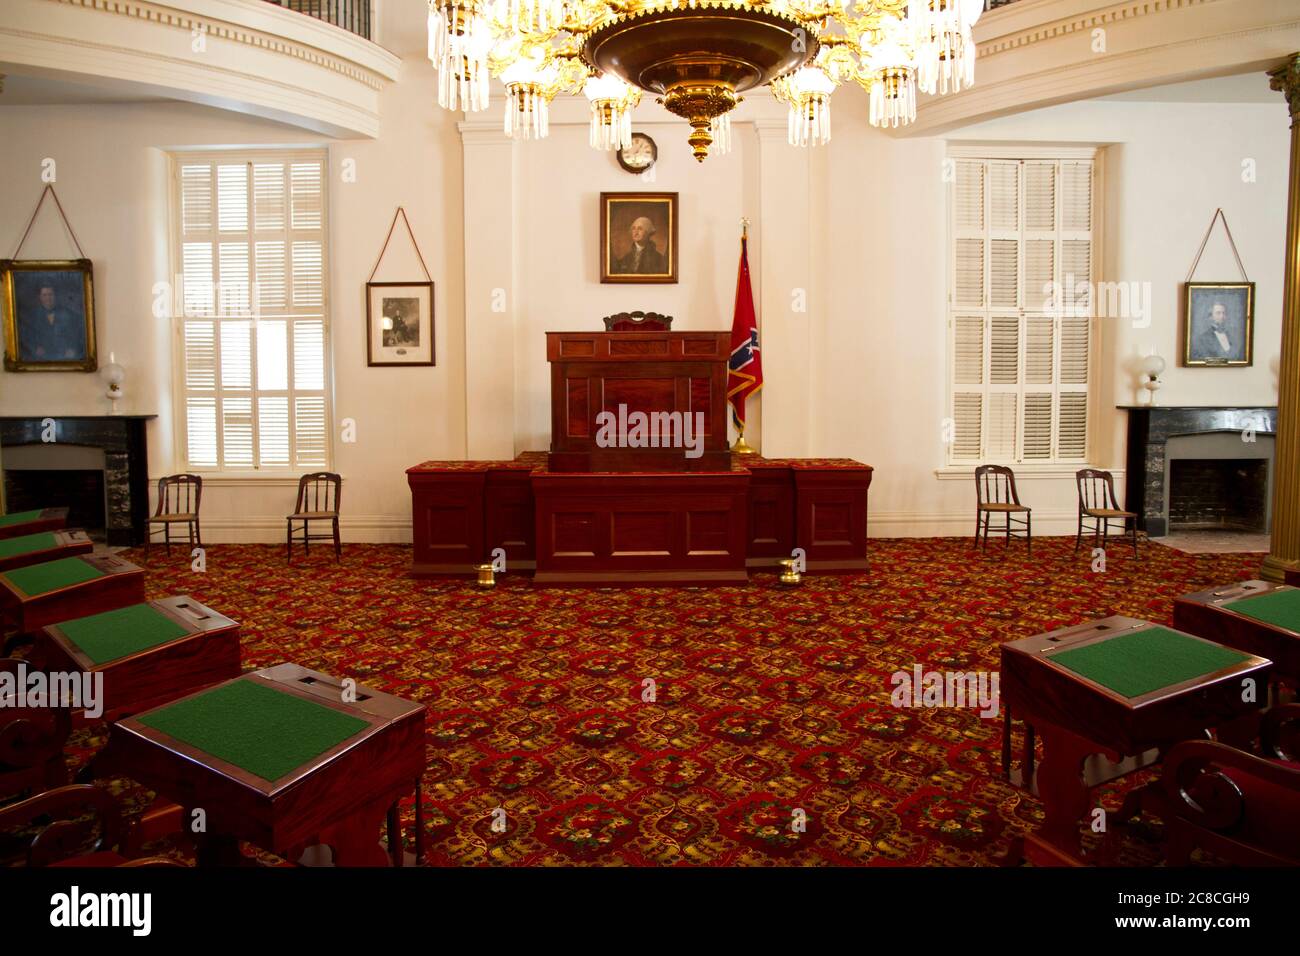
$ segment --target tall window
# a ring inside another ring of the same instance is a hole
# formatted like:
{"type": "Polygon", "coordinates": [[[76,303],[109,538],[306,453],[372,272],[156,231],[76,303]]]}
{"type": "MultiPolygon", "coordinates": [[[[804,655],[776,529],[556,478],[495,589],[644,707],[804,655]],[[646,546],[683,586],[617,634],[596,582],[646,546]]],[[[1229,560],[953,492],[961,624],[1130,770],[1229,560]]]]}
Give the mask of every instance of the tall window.
{"type": "Polygon", "coordinates": [[[330,454],[329,405],[325,152],[296,152],[193,154],[173,156],[177,286],[175,307],[179,335],[182,445],[189,468],[239,471],[328,467],[330,454]]]}
{"type": "Polygon", "coordinates": [[[957,158],[950,202],[952,240],[949,294],[951,431],[950,462],[1083,462],[1088,456],[1089,390],[1094,319],[1093,159],[1001,159],[957,158]]]}

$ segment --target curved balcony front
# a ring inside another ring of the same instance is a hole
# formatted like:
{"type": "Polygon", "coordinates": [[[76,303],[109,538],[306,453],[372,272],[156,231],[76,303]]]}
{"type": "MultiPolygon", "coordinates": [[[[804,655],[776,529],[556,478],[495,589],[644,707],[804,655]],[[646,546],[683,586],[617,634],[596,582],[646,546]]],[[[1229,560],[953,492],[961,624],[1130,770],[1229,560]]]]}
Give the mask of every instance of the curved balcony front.
{"type": "Polygon", "coordinates": [[[4,0],[4,13],[0,20],[0,71],[97,86],[130,97],[184,100],[264,117],[338,137],[378,135],[380,92],[398,76],[399,58],[361,35],[370,31],[369,0],[313,5],[311,0],[283,0],[288,7],[265,0],[4,0]],[[340,9],[349,16],[337,26],[327,20],[340,9]]]}

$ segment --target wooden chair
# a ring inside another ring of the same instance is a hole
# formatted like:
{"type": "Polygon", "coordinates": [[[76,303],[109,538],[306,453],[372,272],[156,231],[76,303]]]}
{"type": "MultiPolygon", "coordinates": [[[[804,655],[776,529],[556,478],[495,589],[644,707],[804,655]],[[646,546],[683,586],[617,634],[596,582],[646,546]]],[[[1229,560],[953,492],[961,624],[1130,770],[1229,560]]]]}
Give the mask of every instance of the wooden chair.
{"type": "Polygon", "coordinates": [[[24,855],[28,867],[60,866],[89,867],[131,866],[135,867],[185,866],[178,861],[163,857],[128,859],[124,850],[129,831],[123,819],[118,802],[107,790],[87,784],[60,787],[0,809],[0,831],[28,828],[35,824],[39,828],[28,844],[24,855]],[[42,821],[55,818],[41,826],[42,821]]]}
{"type": "Polygon", "coordinates": [[[287,557],[291,562],[293,542],[299,539],[304,545],[304,553],[309,554],[309,540],[332,540],[337,560],[341,558],[341,546],[339,526],[339,514],[342,477],[336,473],[320,472],[304,475],[300,478],[294,514],[287,517],[287,557]],[[311,522],[330,521],[332,528],[332,533],[311,534],[311,522]],[[295,535],[295,522],[301,522],[300,537],[295,535]]]}
{"type": "Polygon", "coordinates": [[[1078,492],[1078,523],[1075,551],[1079,548],[1086,521],[1092,520],[1091,530],[1095,548],[1099,539],[1102,547],[1106,547],[1111,521],[1121,521],[1121,534],[1131,537],[1135,559],[1138,555],[1137,517],[1135,513],[1119,509],[1114,490],[1113,476],[1109,471],[1094,469],[1082,469],[1075,473],[1078,492]]]}
{"type": "Polygon", "coordinates": [[[1032,555],[1031,509],[1021,504],[1017,493],[1014,474],[1011,468],[999,465],[981,465],[974,470],[977,494],[977,519],[975,546],[980,547],[982,530],[984,547],[986,548],[992,516],[999,513],[1004,516],[1005,547],[1009,546],[1012,537],[1024,537],[1027,543],[1027,553],[1032,555]],[[1013,523],[1025,530],[1023,534],[1013,532],[1013,523]]]}
{"type": "MultiPolygon", "coordinates": [[[[68,773],[64,756],[64,746],[71,732],[71,714],[67,708],[55,706],[16,706],[8,700],[0,710],[0,799],[26,792],[37,793],[68,783],[68,773]]],[[[0,673],[18,674],[32,669],[31,662],[13,658],[0,658],[0,673]]]]}
{"type": "Polygon", "coordinates": [[[146,536],[146,555],[149,550],[155,524],[162,524],[167,553],[170,555],[171,529],[174,524],[182,524],[186,526],[188,546],[201,546],[200,521],[199,517],[202,489],[202,479],[200,475],[186,473],[161,477],[158,482],[156,511],[150,519],[146,536]]]}
{"type": "Polygon", "coordinates": [[[1215,741],[1203,740],[1185,741],[1174,746],[1164,758],[1160,779],[1151,785],[1156,794],[1155,809],[1165,824],[1165,855],[1168,866],[1187,865],[1193,849],[1202,848],[1233,864],[1247,866],[1300,866],[1300,762],[1296,748],[1300,741],[1300,703],[1276,705],[1265,713],[1261,729],[1262,756],[1215,741]]]}
{"type": "Polygon", "coordinates": [[[673,317],[653,312],[633,311],[614,314],[603,318],[606,331],[670,331],[673,317]]]}

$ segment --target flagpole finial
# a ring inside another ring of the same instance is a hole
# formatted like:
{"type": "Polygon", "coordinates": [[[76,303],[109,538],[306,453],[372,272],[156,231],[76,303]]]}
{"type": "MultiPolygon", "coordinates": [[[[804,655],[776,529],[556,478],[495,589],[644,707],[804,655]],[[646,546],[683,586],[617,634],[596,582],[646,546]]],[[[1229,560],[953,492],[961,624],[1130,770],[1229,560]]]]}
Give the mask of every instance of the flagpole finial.
{"type": "Polygon", "coordinates": [[[748,229],[751,220],[747,217],[742,217],[740,221],[742,229],[742,239],[747,239],[748,229]]]}

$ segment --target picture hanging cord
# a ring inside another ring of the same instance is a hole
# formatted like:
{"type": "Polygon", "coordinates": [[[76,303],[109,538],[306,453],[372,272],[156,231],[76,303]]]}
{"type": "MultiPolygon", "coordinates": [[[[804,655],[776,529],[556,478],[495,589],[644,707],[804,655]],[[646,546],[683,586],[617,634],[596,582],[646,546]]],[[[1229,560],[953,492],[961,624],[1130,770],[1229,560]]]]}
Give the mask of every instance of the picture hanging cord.
{"type": "Polygon", "coordinates": [[[1187,283],[1191,282],[1216,221],[1221,219],[1231,248],[1243,281],[1250,282],[1243,265],[1222,208],[1217,208],[1199,247],[1186,280],[1187,283]]]}
{"type": "Polygon", "coordinates": [[[47,195],[52,195],[63,222],[76,247],[81,259],[87,258],[78,241],[74,231],[57,195],[52,184],[46,184],[41,196],[13,255],[12,259],[17,259],[44,202],[47,195]]]}
{"type": "Polygon", "coordinates": [[[432,278],[426,266],[403,207],[399,206],[396,212],[377,261],[366,283],[372,282],[386,252],[399,215],[405,224],[422,269],[428,281],[433,282],[432,278]]]}

